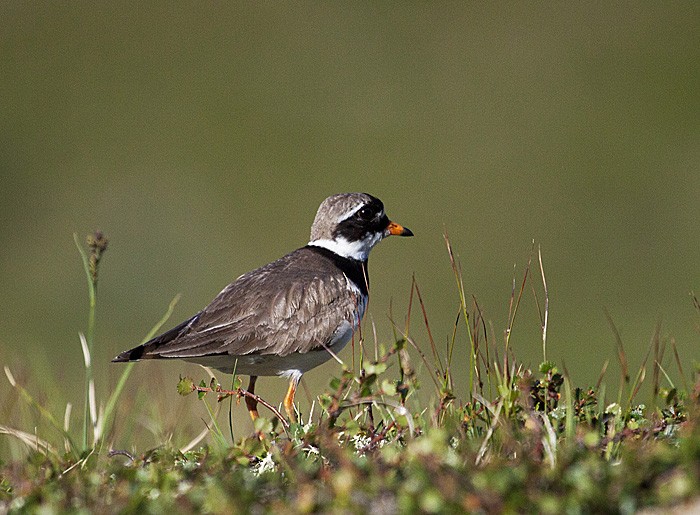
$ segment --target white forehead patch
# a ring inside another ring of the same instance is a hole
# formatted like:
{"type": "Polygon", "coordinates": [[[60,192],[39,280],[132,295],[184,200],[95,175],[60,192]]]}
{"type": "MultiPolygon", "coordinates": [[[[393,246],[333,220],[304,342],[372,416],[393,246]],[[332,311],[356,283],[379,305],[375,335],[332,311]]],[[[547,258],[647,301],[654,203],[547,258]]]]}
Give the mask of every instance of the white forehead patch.
{"type": "MultiPolygon", "coordinates": [[[[336,223],[339,224],[348,219],[358,212],[361,209],[367,205],[366,203],[354,207],[344,214],[338,218],[336,223]]],[[[380,219],[386,215],[383,209],[373,218],[380,219]]]]}

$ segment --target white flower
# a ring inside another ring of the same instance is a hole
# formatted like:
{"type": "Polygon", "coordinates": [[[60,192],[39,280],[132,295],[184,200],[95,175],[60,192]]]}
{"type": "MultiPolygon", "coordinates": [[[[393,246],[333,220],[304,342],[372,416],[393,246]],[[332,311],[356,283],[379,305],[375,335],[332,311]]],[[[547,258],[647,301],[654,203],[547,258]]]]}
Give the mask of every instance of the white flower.
{"type": "Polygon", "coordinates": [[[252,472],[256,475],[260,475],[266,472],[274,471],[276,469],[276,465],[271,454],[269,452],[253,467],[252,472]]]}
{"type": "Polygon", "coordinates": [[[356,434],[351,439],[358,454],[362,452],[372,441],[372,439],[366,435],[356,434]]]}
{"type": "Polygon", "coordinates": [[[303,446],[302,450],[307,453],[307,456],[313,455],[318,456],[320,456],[320,452],[318,448],[314,446],[310,445],[308,445],[304,447],[303,446]]]}

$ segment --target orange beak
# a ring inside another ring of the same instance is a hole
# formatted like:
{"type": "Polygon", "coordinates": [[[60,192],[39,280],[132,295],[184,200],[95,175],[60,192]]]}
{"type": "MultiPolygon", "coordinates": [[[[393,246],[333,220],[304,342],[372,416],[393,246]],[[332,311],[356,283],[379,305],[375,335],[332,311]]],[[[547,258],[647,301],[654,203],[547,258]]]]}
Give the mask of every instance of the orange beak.
{"type": "Polygon", "coordinates": [[[387,228],[390,235],[405,236],[413,236],[412,231],[404,227],[399,224],[394,222],[390,222],[387,228]]]}

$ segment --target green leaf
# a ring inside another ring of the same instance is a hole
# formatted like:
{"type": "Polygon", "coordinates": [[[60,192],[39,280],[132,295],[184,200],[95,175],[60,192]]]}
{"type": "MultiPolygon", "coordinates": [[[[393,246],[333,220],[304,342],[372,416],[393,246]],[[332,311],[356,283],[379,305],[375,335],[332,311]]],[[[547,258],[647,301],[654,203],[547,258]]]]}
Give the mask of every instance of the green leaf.
{"type": "Polygon", "coordinates": [[[332,398],[328,395],[324,394],[325,395],[321,395],[318,397],[319,403],[324,410],[326,410],[331,406],[332,402],[332,398]]]}
{"type": "Polygon", "coordinates": [[[554,362],[550,361],[546,361],[542,363],[541,363],[539,367],[539,369],[540,373],[545,374],[549,373],[551,370],[552,374],[557,372],[556,365],[554,362]]]}
{"type": "Polygon", "coordinates": [[[365,367],[365,371],[368,376],[374,374],[379,375],[386,371],[387,365],[384,363],[377,363],[373,364],[367,364],[365,367]]]}
{"type": "Polygon", "coordinates": [[[378,378],[376,374],[366,374],[361,380],[361,385],[364,387],[369,387],[376,383],[378,378]]]}
{"type": "Polygon", "coordinates": [[[397,390],[396,385],[395,383],[388,380],[383,380],[381,384],[381,388],[384,394],[389,396],[393,396],[396,394],[397,390]]]}
{"type": "Polygon", "coordinates": [[[292,423],[288,429],[290,435],[292,439],[295,443],[299,443],[299,441],[304,435],[304,430],[302,425],[298,423],[292,423]]]}
{"type": "Polygon", "coordinates": [[[193,380],[189,377],[184,377],[180,376],[180,379],[177,385],[177,390],[180,395],[184,396],[188,395],[194,391],[194,384],[193,380]]]}
{"type": "Polygon", "coordinates": [[[264,434],[268,434],[272,431],[273,425],[272,427],[272,423],[269,419],[262,417],[258,417],[254,422],[254,426],[256,431],[264,434]]]}
{"type": "Polygon", "coordinates": [[[243,380],[242,379],[240,376],[236,376],[233,382],[233,390],[237,390],[241,388],[243,380]]]}
{"type": "Polygon", "coordinates": [[[349,436],[353,436],[360,433],[363,429],[360,426],[357,421],[351,419],[345,424],[344,429],[345,433],[349,436]]]}
{"type": "Polygon", "coordinates": [[[665,396],[665,401],[667,405],[671,405],[673,403],[677,396],[677,390],[676,388],[672,388],[668,392],[664,392],[661,394],[665,393],[664,398],[665,396]]]}
{"type": "MultiPolygon", "coordinates": [[[[203,399],[207,392],[203,391],[198,391],[198,399],[203,399]]],[[[208,387],[207,386],[204,380],[201,380],[199,384],[199,387],[204,388],[208,387]]]]}

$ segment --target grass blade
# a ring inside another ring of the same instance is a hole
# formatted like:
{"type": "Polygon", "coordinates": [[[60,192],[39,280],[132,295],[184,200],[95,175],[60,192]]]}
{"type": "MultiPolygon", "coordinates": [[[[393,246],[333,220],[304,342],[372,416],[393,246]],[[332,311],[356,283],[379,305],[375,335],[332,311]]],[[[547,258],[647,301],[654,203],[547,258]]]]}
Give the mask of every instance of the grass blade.
{"type": "MultiPolygon", "coordinates": [[[[74,233],[74,241],[81,257],[87,280],[88,288],[89,305],[87,333],[85,338],[86,342],[87,354],[91,355],[93,346],[94,338],[96,310],[96,286],[91,273],[89,259],[83,247],[79,241],[77,233],[74,233]]],[[[82,448],[87,450],[88,444],[89,414],[89,385],[93,378],[91,361],[86,358],[85,392],[84,401],[84,412],[82,442],[82,448]]]]}
{"type": "Polygon", "coordinates": [[[547,361],[546,347],[547,337],[548,320],[549,308],[549,300],[548,289],[543,266],[542,257],[541,247],[538,246],[538,255],[541,274],[545,298],[544,303],[544,319],[542,323],[542,343],[543,361],[547,361]]]}

